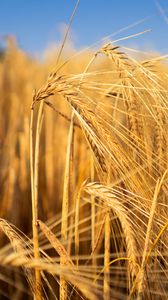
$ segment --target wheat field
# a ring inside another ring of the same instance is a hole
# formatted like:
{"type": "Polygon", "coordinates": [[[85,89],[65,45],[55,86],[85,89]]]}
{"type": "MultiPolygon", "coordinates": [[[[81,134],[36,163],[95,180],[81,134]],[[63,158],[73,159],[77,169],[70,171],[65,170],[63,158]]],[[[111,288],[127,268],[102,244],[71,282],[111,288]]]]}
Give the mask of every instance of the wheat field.
{"type": "Polygon", "coordinates": [[[0,60],[0,202],[0,299],[55,299],[68,300],[79,299],[103,300],[117,299],[160,300],[168,298],[168,162],[168,74],[167,57],[146,53],[134,55],[133,49],[125,48],[110,42],[101,46],[95,50],[75,51],[67,57],[63,55],[57,63],[55,54],[40,62],[30,57],[21,50],[12,39],[8,39],[8,45],[0,60]]]}

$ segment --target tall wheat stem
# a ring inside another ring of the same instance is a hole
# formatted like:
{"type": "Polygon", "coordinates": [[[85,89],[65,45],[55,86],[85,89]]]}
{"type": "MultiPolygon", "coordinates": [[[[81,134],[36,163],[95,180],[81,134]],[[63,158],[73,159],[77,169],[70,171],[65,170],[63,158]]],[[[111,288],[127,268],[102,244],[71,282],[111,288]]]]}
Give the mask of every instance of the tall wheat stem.
{"type": "MultiPolygon", "coordinates": [[[[104,265],[105,269],[104,274],[104,300],[110,300],[110,234],[111,236],[110,227],[110,211],[108,210],[109,211],[105,211],[106,216],[105,219],[105,231],[104,250],[104,265]]],[[[110,165],[109,167],[107,177],[107,184],[109,184],[111,180],[110,165]]]]}
{"type": "MultiPolygon", "coordinates": [[[[30,131],[30,160],[31,180],[31,184],[32,204],[32,223],[33,239],[34,253],[34,257],[35,259],[39,259],[40,255],[39,251],[38,230],[38,226],[37,222],[38,218],[38,180],[39,158],[39,151],[40,135],[42,123],[43,115],[43,101],[41,101],[39,110],[38,115],[36,132],[35,151],[34,153],[34,149],[33,142],[34,136],[33,123],[34,115],[34,109],[33,104],[31,110],[30,131]]],[[[40,272],[36,267],[35,270],[35,290],[34,299],[38,300],[42,299],[41,282],[41,277],[40,272]]]]}
{"type": "MultiPolygon", "coordinates": [[[[66,244],[68,241],[68,215],[70,198],[70,194],[71,190],[70,185],[70,178],[71,158],[72,152],[73,132],[73,128],[74,112],[72,112],[72,114],[69,132],[68,139],[65,168],[64,181],[63,199],[62,204],[62,215],[61,234],[62,239],[66,244]]],[[[60,279],[60,299],[62,300],[66,300],[67,298],[67,284],[63,276],[61,276],[60,279]]],[[[65,263],[64,258],[60,260],[61,265],[65,265],[65,263]]]]}

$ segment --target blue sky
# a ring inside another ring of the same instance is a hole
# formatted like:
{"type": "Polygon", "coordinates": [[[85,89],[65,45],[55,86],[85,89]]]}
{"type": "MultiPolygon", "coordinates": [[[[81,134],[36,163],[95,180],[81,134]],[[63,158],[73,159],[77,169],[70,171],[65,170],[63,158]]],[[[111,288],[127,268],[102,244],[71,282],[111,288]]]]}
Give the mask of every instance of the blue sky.
{"type": "MultiPolygon", "coordinates": [[[[147,29],[152,29],[152,32],[150,32],[126,42],[128,44],[146,50],[155,50],[165,54],[168,53],[168,22],[166,18],[168,15],[168,0],[157,0],[164,11],[164,18],[156,4],[156,0],[81,0],[79,6],[72,24],[72,36],[74,43],[77,48],[90,45],[100,40],[100,39],[142,19],[147,18],[144,22],[128,30],[119,33],[112,39],[115,39],[147,29]]],[[[76,3],[76,0],[0,0],[0,45],[4,35],[10,34],[15,35],[21,48],[33,54],[41,52],[52,44],[60,41],[61,37],[60,29],[63,24],[67,24],[76,3]]]]}

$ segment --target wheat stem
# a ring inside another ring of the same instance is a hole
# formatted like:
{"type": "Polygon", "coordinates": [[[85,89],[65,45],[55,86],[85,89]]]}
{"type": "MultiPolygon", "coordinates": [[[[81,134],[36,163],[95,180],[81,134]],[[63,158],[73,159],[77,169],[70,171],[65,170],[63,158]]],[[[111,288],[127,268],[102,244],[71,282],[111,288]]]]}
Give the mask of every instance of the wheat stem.
{"type": "MultiPolygon", "coordinates": [[[[33,237],[34,255],[35,259],[39,259],[40,257],[39,249],[38,232],[38,226],[37,222],[38,218],[38,183],[39,161],[39,153],[40,135],[42,123],[43,115],[43,101],[42,101],[39,108],[38,115],[36,132],[35,149],[35,153],[33,150],[33,144],[34,134],[33,125],[34,111],[34,107],[33,105],[31,111],[30,132],[30,155],[31,181],[32,203],[32,223],[33,237]]],[[[40,272],[36,267],[35,272],[35,292],[34,299],[38,300],[42,299],[41,282],[41,277],[40,272]]]]}

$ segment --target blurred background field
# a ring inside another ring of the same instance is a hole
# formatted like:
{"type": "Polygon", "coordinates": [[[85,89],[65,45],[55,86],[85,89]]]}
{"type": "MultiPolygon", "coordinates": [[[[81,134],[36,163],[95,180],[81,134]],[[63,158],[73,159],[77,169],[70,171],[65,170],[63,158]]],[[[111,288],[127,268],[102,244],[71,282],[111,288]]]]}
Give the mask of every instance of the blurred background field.
{"type": "Polygon", "coordinates": [[[49,36],[50,21],[58,23],[64,37],[67,26],[60,24],[58,12],[62,12],[67,24],[76,2],[63,4],[59,2],[55,13],[55,3],[36,3],[34,10],[32,1],[26,4],[16,1],[12,3],[6,1],[2,6],[1,12],[12,13],[9,22],[2,20],[0,63],[0,230],[0,299],[91,299],[167,299],[168,254],[167,250],[168,190],[167,174],[168,162],[168,99],[168,78],[166,29],[167,25],[167,10],[165,2],[138,2],[139,10],[132,1],[128,1],[127,8],[121,10],[117,21],[109,19],[107,15],[111,9],[118,10],[119,3],[112,5],[110,0],[97,5],[81,1],[63,51],[58,62],[58,54],[61,46],[60,37],[53,43],[55,31],[49,36]],[[39,162],[30,152],[30,127],[31,111],[33,96],[35,100],[33,122],[33,151],[40,135],[39,150],[39,162]],[[38,189],[37,206],[37,219],[33,219],[32,186],[34,191],[38,189]],[[32,19],[18,31],[20,24],[16,16],[26,15],[27,8],[27,19],[31,10],[32,19]],[[32,229],[34,225],[38,231],[38,250],[35,254],[35,241],[32,229]],[[35,182],[35,166],[38,162],[38,186],[35,182]],[[40,116],[41,135],[36,131],[38,127],[38,116],[40,116]],[[137,10],[134,19],[130,11],[131,7],[137,10]],[[129,12],[125,21],[122,16],[125,9],[129,12]],[[111,34],[111,21],[117,34],[111,34]],[[17,11],[18,4],[23,9],[23,15],[17,11]],[[31,157],[33,161],[33,173],[30,168],[31,157]],[[97,22],[104,23],[100,31],[97,22]],[[83,33],[84,37],[80,38],[75,36],[83,33]],[[43,47],[44,40],[47,45],[45,51],[43,47]],[[93,22],[93,34],[91,28],[91,18],[93,22]],[[152,33],[147,31],[152,26],[152,33]],[[93,14],[93,8],[95,12],[95,21],[93,14]],[[39,220],[38,224],[31,223],[39,220]]]}

